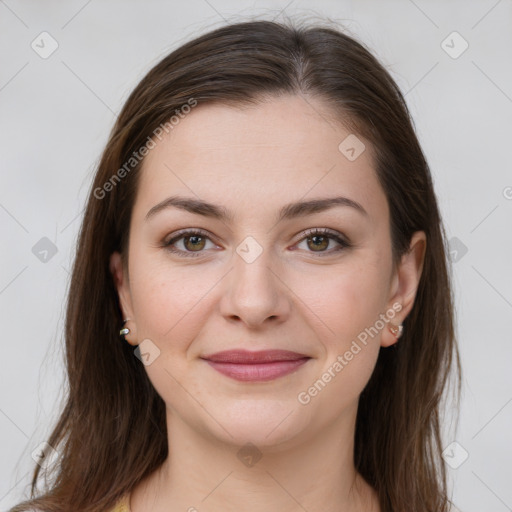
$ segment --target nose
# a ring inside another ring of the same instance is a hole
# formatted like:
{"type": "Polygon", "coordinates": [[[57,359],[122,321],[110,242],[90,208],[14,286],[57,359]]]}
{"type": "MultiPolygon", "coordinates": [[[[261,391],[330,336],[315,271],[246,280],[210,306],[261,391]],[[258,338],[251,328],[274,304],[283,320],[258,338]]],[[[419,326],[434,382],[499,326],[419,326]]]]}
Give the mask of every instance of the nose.
{"type": "Polygon", "coordinates": [[[253,261],[244,258],[237,253],[233,255],[232,263],[234,268],[229,273],[223,281],[224,290],[220,304],[221,313],[229,322],[241,322],[251,329],[257,329],[266,325],[270,322],[276,325],[286,321],[290,314],[292,293],[286,284],[283,265],[279,262],[273,261],[269,250],[263,250],[261,254],[253,261]]]}

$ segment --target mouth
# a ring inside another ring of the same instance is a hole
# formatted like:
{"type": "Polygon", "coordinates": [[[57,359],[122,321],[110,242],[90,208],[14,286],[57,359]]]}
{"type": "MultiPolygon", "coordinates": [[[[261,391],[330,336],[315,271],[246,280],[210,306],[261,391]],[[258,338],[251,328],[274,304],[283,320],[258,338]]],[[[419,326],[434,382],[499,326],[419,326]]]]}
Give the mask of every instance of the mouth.
{"type": "Polygon", "coordinates": [[[311,357],[295,352],[280,350],[270,350],[254,352],[243,350],[230,350],[202,357],[207,363],[220,373],[233,379],[240,381],[266,381],[273,380],[291,373],[297,370],[308,361],[311,357]]]}

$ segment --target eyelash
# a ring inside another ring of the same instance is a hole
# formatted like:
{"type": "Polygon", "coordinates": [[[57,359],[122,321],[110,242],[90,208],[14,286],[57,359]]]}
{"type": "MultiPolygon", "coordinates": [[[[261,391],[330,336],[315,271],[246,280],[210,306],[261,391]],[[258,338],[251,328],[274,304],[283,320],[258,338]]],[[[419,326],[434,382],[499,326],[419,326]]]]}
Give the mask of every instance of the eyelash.
{"type": "MultiPolygon", "coordinates": [[[[351,244],[341,237],[340,233],[324,228],[312,228],[305,231],[301,239],[296,243],[299,243],[308,238],[315,236],[321,236],[326,237],[339,243],[341,245],[337,248],[326,252],[321,251],[317,253],[310,251],[313,254],[317,254],[321,257],[331,255],[347,248],[351,247],[351,244]]],[[[183,251],[172,247],[172,245],[181,239],[192,236],[198,236],[210,239],[208,233],[200,229],[196,229],[192,230],[186,230],[179,232],[171,239],[163,244],[163,247],[170,252],[185,257],[199,257],[203,251],[199,251],[195,252],[191,251],[183,251]]]]}

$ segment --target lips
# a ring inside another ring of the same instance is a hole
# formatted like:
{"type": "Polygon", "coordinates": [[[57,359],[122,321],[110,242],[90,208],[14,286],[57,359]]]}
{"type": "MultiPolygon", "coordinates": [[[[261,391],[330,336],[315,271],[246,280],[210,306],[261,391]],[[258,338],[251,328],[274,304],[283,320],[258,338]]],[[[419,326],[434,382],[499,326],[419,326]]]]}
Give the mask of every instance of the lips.
{"type": "Polygon", "coordinates": [[[203,357],[209,365],[222,374],[239,381],[266,381],[278,378],[293,372],[300,367],[310,359],[310,357],[296,352],[281,350],[268,350],[255,352],[244,350],[228,350],[230,351],[219,352],[203,357]]]}
{"type": "Polygon", "coordinates": [[[228,351],[220,352],[204,357],[205,359],[216,362],[242,364],[256,364],[265,362],[286,361],[294,361],[308,356],[296,352],[281,350],[269,350],[253,352],[245,350],[230,350],[228,351]]]}

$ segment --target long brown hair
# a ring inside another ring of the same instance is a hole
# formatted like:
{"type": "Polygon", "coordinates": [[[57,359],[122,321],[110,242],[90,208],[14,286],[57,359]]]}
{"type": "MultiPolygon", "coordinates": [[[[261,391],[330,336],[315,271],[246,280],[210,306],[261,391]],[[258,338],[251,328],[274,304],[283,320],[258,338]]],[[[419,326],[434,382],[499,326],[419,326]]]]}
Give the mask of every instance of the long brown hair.
{"type": "Polygon", "coordinates": [[[453,372],[457,386],[457,408],[460,399],[461,367],[454,331],[454,314],[446,242],[428,165],[418,142],[404,97],[388,72],[359,41],[330,26],[252,20],[223,26],[196,38],[176,49],[150,70],[128,98],[111,133],[91,187],[77,245],[66,310],[65,341],[69,391],[62,412],[47,442],[59,452],[58,460],[46,470],[36,465],[31,485],[32,499],[12,508],[10,512],[21,512],[34,507],[50,512],[103,512],[163,463],[168,454],[165,407],[130,345],[119,340],[119,329],[123,321],[109,264],[111,252],[120,251],[126,266],[130,220],[142,161],[130,161],[154,137],[159,125],[170,128],[169,119],[186,104],[247,104],[283,94],[295,94],[322,99],[331,107],[332,117],[372,143],[375,169],[389,203],[393,256],[396,263],[407,250],[414,231],[424,230],[427,238],[424,266],[413,308],[404,323],[404,334],[397,346],[381,348],[374,372],[360,397],[355,432],[354,460],[357,471],[378,491],[382,512],[447,512],[449,503],[441,437],[442,399],[453,372]],[[44,474],[48,480],[44,493],[35,498],[37,484],[44,474]]]}

